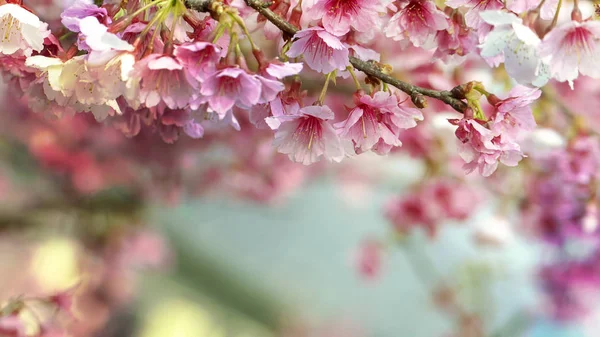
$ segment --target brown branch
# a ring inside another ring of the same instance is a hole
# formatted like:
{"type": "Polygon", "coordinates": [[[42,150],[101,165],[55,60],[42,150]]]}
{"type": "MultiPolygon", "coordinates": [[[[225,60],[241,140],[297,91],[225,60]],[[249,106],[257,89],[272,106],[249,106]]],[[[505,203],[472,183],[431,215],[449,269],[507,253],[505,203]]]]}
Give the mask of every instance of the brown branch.
{"type": "MultiPolygon", "coordinates": [[[[467,108],[467,104],[454,96],[450,91],[438,91],[413,85],[399,80],[385,73],[376,63],[370,62],[366,62],[350,55],[349,60],[355,69],[359,70],[368,75],[376,78],[395,87],[413,97],[419,94],[437,99],[449,105],[457,111],[463,113],[467,108]]],[[[260,0],[245,0],[246,4],[258,12],[281,30],[285,34],[291,37],[295,35],[298,30],[296,27],[269,9],[268,4],[260,0]]],[[[210,3],[218,0],[186,0],[185,2],[187,7],[200,11],[206,11],[205,9],[210,7],[210,3]]]]}

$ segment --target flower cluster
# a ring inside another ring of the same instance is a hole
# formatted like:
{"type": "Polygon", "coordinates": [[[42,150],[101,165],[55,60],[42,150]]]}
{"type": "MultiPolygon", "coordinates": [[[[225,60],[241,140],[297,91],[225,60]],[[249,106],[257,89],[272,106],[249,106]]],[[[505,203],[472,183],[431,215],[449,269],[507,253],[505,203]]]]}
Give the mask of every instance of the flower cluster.
{"type": "Polygon", "coordinates": [[[542,95],[540,90],[519,86],[513,88],[506,99],[500,100],[495,95],[485,92],[492,111],[486,116],[478,100],[481,95],[477,90],[477,84],[469,85],[467,96],[469,103],[475,111],[472,115],[467,114],[461,119],[450,119],[451,124],[457,125],[456,133],[459,154],[466,163],[464,167],[466,173],[470,173],[477,169],[483,176],[489,176],[497,169],[499,161],[508,166],[516,166],[524,156],[518,143],[524,136],[524,134],[534,129],[536,125],[530,106],[530,104],[542,95]]]}

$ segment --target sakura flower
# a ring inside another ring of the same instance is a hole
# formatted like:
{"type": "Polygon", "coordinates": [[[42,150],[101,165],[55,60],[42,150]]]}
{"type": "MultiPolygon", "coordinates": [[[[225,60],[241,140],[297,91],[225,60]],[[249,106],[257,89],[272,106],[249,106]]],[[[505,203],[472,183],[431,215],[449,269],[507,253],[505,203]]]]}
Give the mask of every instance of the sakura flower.
{"type": "Polygon", "coordinates": [[[206,78],[201,87],[200,93],[204,96],[210,107],[213,110],[218,114],[220,118],[224,117],[228,111],[232,109],[234,105],[247,109],[258,103],[261,96],[261,82],[241,68],[235,67],[230,67],[219,70],[206,78]]]}
{"type": "Polygon", "coordinates": [[[357,31],[362,32],[378,27],[379,17],[378,12],[385,12],[385,6],[378,1],[364,0],[317,0],[314,5],[310,8],[306,14],[310,17],[321,18],[325,30],[337,36],[341,36],[348,33],[352,27],[357,31]]]}
{"type": "Polygon", "coordinates": [[[9,55],[21,54],[29,57],[33,51],[41,51],[44,46],[44,39],[50,35],[47,24],[43,22],[35,15],[18,5],[10,3],[0,5],[0,54],[9,55]]]}
{"type": "Polygon", "coordinates": [[[582,22],[570,21],[564,23],[550,31],[544,38],[540,46],[540,56],[546,59],[550,66],[550,72],[553,77],[562,82],[567,81],[572,81],[578,77],[579,73],[594,78],[600,78],[600,67],[598,67],[598,61],[600,58],[600,22],[596,21],[588,21],[582,22]]]}
{"type": "Polygon", "coordinates": [[[437,8],[433,1],[427,0],[412,0],[404,3],[402,8],[390,19],[385,30],[386,36],[392,38],[397,41],[409,39],[412,44],[417,47],[421,47],[433,41],[433,38],[438,31],[446,29],[449,27],[447,20],[446,15],[437,8]]]}
{"type": "Polygon", "coordinates": [[[295,34],[296,41],[292,45],[287,53],[288,57],[296,57],[303,56],[305,63],[314,70],[323,73],[329,73],[335,70],[344,70],[349,64],[349,52],[347,47],[340,41],[338,37],[328,32],[321,27],[312,27],[300,31],[295,34]]]}
{"type": "Polygon", "coordinates": [[[355,149],[359,152],[363,152],[371,150],[375,144],[381,140],[390,146],[401,146],[402,144],[399,138],[400,129],[407,129],[416,126],[416,119],[422,120],[423,116],[419,109],[411,108],[407,108],[400,106],[396,96],[381,91],[376,93],[372,97],[363,93],[355,96],[357,106],[351,110],[347,119],[334,125],[340,129],[340,137],[349,139],[353,142],[355,149]]]}
{"type": "Polygon", "coordinates": [[[499,62],[504,62],[507,73],[519,83],[537,86],[543,86],[548,81],[549,77],[547,65],[543,63],[538,52],[538,48],[541,42],[538,36],[528,27],[522,24],[522,19],[510,13],[499,11],[483,11],[480,15],[485,22],[490,24],[495,27],[485,38],[484,42],[480,45],[481,49],[481,55],[491,66],[497,66],[499,62]]]}
{"type": "Polygon", "coordinates": [[[503,135],[496,136],[493,132],[482,125],[477,120],[464,118],[460,120],[451,120],[452,124],[459,125],[455,133],[458,139],[458,146],[459,154],[466,163],[463,167],[467,175],[477,169],[482,176],[486,177],[491,175],[497,168],[499,161],[508,166],[516,166],[523,156],[519,145],[510,139],[503,135]]]}
{"type": "Polygon", "coordinates": [[[112,21],[106,9],[83,1],[77,1],[61,13],[61,22],[68,30],[75,32],[80,32],[80,24],[81,20],[87,17],[95,17],[99,23],[109,25],[112,21]]]}
{"type": "Polygon", "coordinates": [[[509,93],[507,98],[495,104],[496,110],[492,119],[490,128],[497,134],[504,134],[516,138],[521,131],[532,131],[536,125],[530,106],[533,102],[541,96],[541,91],[536,88],[530,88],[522,86],[515,86],[509,93]]]}
{"type": "Polygon", "coordinates": [[[491,26],[481,19],[480,12],[488,10],[499,10],[505,7],[502,0],[447,0],[446,5],[453,8],[465,7],[469,8],[465,15],[465,21],[468,26],[475,29],[478,33],[480,41],[481,43],[487,34],[491,30],[491,26]]]}
{"type": "Polygon", "coordinates": [[[435,38],[436,39],[437,47],[434,57],[441,58],[445,60],[450,56],[454,55],[461,56],[465,56],[475,49],[477,45],[477,36],[472,29],[465,26],[463,17],[460,12],[456,12],[449,21],[449,26],[447,29],[438,31],[435,38]]]}
{"type": "Polygon", "coordinates": [[[306,165],[317,162],[321,156],[328,160],[332,160],[338,162],[342,160],[344,156],[344,151],[340,140],[331,124],[327,121],[334,118],[334,113],[326,106],[310,106],[300,109],[297,115],[291,115],[278,117],[281,123],[276,132],[273,144],[280,153],[287,154],[291,160],[306,165]]]}
{"type": "Polygon", "coordinates": [[[193,77],[202,82],[205,78],[216,71],[216,65],[220,58],[221,49],[218,46],[208,42],[198,41],[199,42],[186,43],[179,45],[175,48],[174,55],[193,77]]]}
{"type": "Polygon", "coordinates": [[[128,100],[132,101],[138,98],[147,107],[156,107],[162,100],[170,109],[185,108],[197,97],[197,88],[199,84],[197,80],[192,76],[186,68],[173,57],[157,54],[152,54],[136,63],[128,85],[130,88],[134,86],[139,89],[139,96],[135,97],[137,92],[133,90],[128,91],[128,100]]]}
{"type": "Polygon", "coordinates": [[[261,83],[261,96],[258,103],[269,103],[276,99],[278,94],[285,89],[285,85],[280,80],[286,77],[298,74],[302,69],[302,63],[289,63],[289,62],[278,64],[280,63],[273,62],[268,65],[261,73],[256,75],[256,77],[261,83]]]}

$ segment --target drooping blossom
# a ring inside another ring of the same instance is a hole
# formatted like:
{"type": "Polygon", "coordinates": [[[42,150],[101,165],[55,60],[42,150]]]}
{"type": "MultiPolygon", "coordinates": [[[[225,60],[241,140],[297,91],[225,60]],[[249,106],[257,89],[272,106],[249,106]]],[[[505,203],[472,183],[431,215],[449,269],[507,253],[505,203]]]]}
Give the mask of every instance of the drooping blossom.
{"type": "Polygon", "coordinates": [[[449,24],[447,29],[438,31],[436,34],[435,38],[437,46],[434,57],[441,58],[445,60],[449,58],[449,56],[465,56],[475,50],[477,45],[477,36],[473,30],[465,25],[464,20],[464,15],[457,11],[448,20],[449,24]]]}
{"type": "Polygon", "coordinates": [[[220,58],[221,50],[217,45],[211,43],[200,41],[187,43],[175,46],[174,55],[193,77],[201,82],[208,76],[216,71],[216,65],[220,58]]]}
{"type": "Polygon", "coordinates": [[[338,37],[328,32],[323,27],[312,27],[300,31],[295,34],[296,41],[292,45],[286,55],[290,57],[296,57],[303,56],[304,62],[313,70],[323,73],[329,73],[335,70],[344,70],[349,64],[349,52],[347,47],[342,43],[338,37]]]}
{"type": "Polygon", "coordinates": [[[14,314],[10,314],[5,316],[0,316],[0,335],[8,337],[26,337],[25,329],[25,325],[22,319],[18,315],[14,314]]]}
{"type": "Polygon", "coordinates": [[[323,26],[328,32],[338,36],[341,36],[349,32],[351,28],[360,32],[365,32],[371,29],[375,29],[379,28],[378,22],[380,22],[379,13],[385,11],[385,1],[357,0],[317,0],[313,6],[311,6],[305,15],[314,18],[321,18],[323,26]]]}
{"type": "Polygon", "coordinates": [[[201,87],[200,92],[208,103],[211,109],[213,110],[222,118],[235,106],[247,109],[258,103],[261,95],[261,82],[252,75],[247,73],[246,71],[238,67],[227,67],[215,72],[206,78],[201,87]]]}
{"type": "Polygon", "coordinates": [[[501,134],[497,135],[489,129],[482,125],[478,120],[464,118],[459,120],[450,120],[451,123],[458,126],[456,132],[459,155],[465,161],[464,170],[468,174],[477,169],[482,176],[486,177],[491,175],[497,168],[499,161],[508,166],[516,166],[523,156],[519,144],[505,135],[501,134]]]}
{"type": "Polygon", "coordinates": [[[401,146],[402,144],[399,138],[401,130],[411,128],[417,125],[416,120],[422,120],[423,116],[420,110],[401,106],[396,95],[392,95],[388,93],[379,91],[372,96],[367,95],[363,92],[358,92],[354,97],[356,105],[350,112],[347,119],[335,125],[340,131],[340,137],[347,139],[352,141],[357,152],[365,152],[371,150],[380,140],[391,148],[395,146],[401,146]]]}
{"type": "Polygon", "coordinates": [[[547,64],[543,63],[538,51],[541,40],[531,29],[522,23],[522,19],[511,13],[500,11],[484,11],[479,14],[483,20],[494,27],[480,46],[481,50],[481,56],[492,66],[497,66],[503,61],[506,70],[509,75],[518,82],[522,84],[532,85],[540,87],[546,84],[550,77],[547,64]]]}
{"type": "Polygon", "coordinates": [[[540,56],[546,59],[549,65],[551,76],[562,82],[575,80],[580,74],[595,78],[600,78],[600,67],[598,67],[598,61],[600,58],[600,22],[596,21],[588,21],[582,22],[572,21],[568,21],[551,30],[544,38],[540,46],[540,56]]]}
{"type": "Polygon", "coordinates": [[[490,123],[490,129],[497,134],[505,134],[516,139],[523,131],[531,131],[535,128],[536,124],[530,105],[541,96],[541,90],[535,88],[531,88],[523,86],[515,86],[508,94],[508,98],[501,100],[495,104],[495,111],[490,123]]]}
{"type": "Polygon", "coordinates": [[[135,64],[128,86],[138,90],[130,90],[128,96],[128,100],[133,101],[138,100],[147,107],[156,107],[162,100],[170,109],[186,108],[191,102],[197,98],[197,89],[200,83],[190,74],[189,70],[174,58],[170,56],[155,54],[151,54],[135,64]]]}
{"type": "Polygon", "coordinates": [[[328,121],[334,118],[334,113],[326,106],[310,106],[300,109],[296,115],[289,115],[277,117],[280,123],[277,127],[273,144],[280,153],[287,154],[291,160],[307,165],[319,161],[320,157],[338,162],[342,160],[345,154],[340,140],[333,127],[328,121]]]}
{"type": "Polygon", "coordinates": [[[18,5],[10,3],[0,5],[0,54],[9,55],[19,55],[30,56],[33,51],[41,51],[44,46],[44,39],[50,35],[47,24],[41,21],[37,16],[18,5]]]}
{"type": "Polygon", "coordinates": [[[386,36],[392,38],[397,41],[408,39],[415,47],[428,47],[428,44],[433,41],[435,36],[438,31],[449,28],[446,15],[438,9],[433,1],[427,0],[412,0],[407,2],[403,2],[400,9],[389,21],[385,29],[386,36]]]}

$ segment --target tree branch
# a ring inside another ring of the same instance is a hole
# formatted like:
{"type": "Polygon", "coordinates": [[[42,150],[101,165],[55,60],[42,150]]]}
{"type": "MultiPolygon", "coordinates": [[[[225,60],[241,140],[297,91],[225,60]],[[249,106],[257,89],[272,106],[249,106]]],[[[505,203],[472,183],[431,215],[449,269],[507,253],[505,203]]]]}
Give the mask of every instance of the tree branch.
{"type": "MultiPolygon", "coordinates": [[[[419,94],[437,99],[449,105],[457,111],[463,113],[467,108],[467,104],[461,100],[454,97],[450,91],[438,91],[413,85],[399,80],[385,73],[376,63],[370,62],[366,62],[350,55],[349,60],[353,67],[372,77],[376,78],[395,87],[413,97],[419,94]]],[[[298,30],[296,27],[269,9],[268,4],[260,0],[245,0],[246,4],[262,15],[277,27],[284,33],[291,37],[295,35],[298,30]]],[[[185,2],[187,7],[196,10],[206,12],[212,2],[218,0],[186,0],[185,2]]]]}

